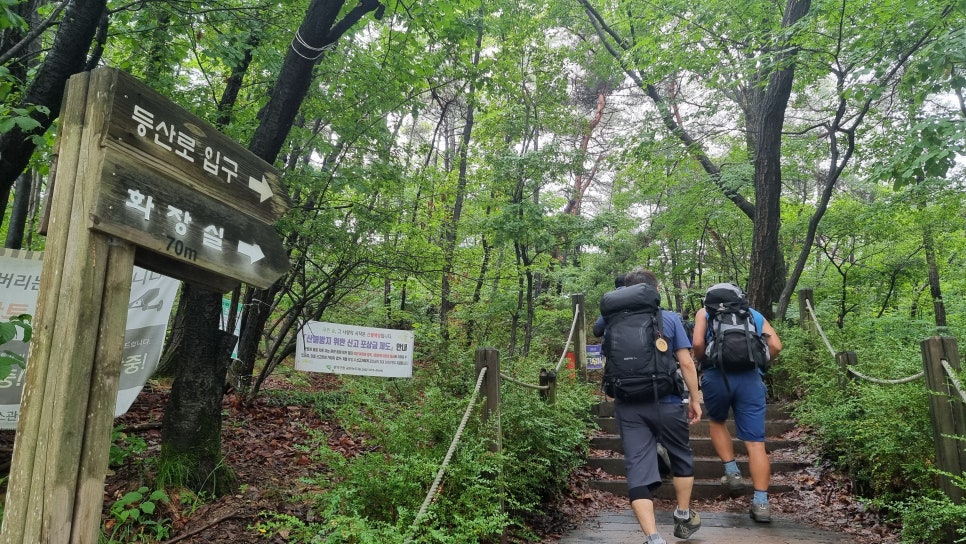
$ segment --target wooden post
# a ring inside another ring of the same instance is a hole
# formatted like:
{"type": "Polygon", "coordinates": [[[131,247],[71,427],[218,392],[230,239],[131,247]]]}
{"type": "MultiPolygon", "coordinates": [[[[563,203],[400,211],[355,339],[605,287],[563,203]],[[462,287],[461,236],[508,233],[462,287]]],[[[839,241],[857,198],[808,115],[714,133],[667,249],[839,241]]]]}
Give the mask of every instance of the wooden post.
{"type": "Polygon", "coordinates": [[[545,369],[541,369],[539,375],[539,385],[548,387],[545,389],[540,389],[540,398],[552,404],[555,403],[556,397],[556,380],[557,374],[553,371],[548,371],[545,369]]]}
{"type": "MultiPolygon", "coordinates": [[[[487,368],[482,387],[486,399],[484,409],[481,419],[484,424],[492,417],[496,418],[493,425],[494,431],[494,436],[489,448],[491,452],[498,454],[502,452],[502,432],[500,420],[500,376],[499,353],[495,348],[480,348],[476,350],[475,365],[475,372],[474,376],[478,377],[482,368],[487,368]]],[[[502,472],[494,476],[501,489],[501,512],[504,508],[503,499],[503,479],[502,472]]],[[[507,536],[504,532],[500,538],[501,544],[507,543],[507,536]]]]}
{"type": "Polygon", "coordinates": [[[574,341],[575,365],[575,371],[582,381],[587,381],[587,366],[586,362],[587,352],[587,337],[585,313],[585,295],[583,293],[572,295],[572,300],[575,306],[575,319],[576,337],[574,341]]]}
{"type": "Polygon", "coordinates": [[[499,414],[500,404],[500,377],[499,352],[493,348],[480,348],[476,350],[475,367],[477,377],[482,368],[487,368],[482,387],[482,391],[485,397],[485,406],[481,418],[484,423],[488,422],[491,417],[495,417],[495,437],[490,449],[497,453],[501,451],[501,434],[499,414]]]}
{"type": "MultiPolygon", "coordinates": [[[[960,476],[966,469],[966,446],[960,437],[966,436],[966,408],[955,389],[951,384],[941,363],[943,359],[957,372],[960,368],[960,359],[955,338],[949,337],[932,337],[920,342],[927,385],[930,393],[929,400],[933,424],[933,431],[938,470],[960,476]]],[[[948,476],[940,476],[940,487],[954,504],[963,504],[964,490],[957,486],[948,476]]]]}
{"type": "Polygon", "coordinates": [[[5,544],[40,543],[96,543],[100,526],[104,479],[107,471],[111,429],[118,385],[135,251],[133,245],[90,230],[89,215],[104,154],[100,143],[108,110],[95,95],[88,97],[89,74],[81,74],[70,79],[65,98],[66,117],[62,118],[50,220],[29,359],[11,469],[0,542],[5,544]]]}
{"type": "Polygon", "coordinates": [[[803,330],[814,332],[815,328],[811,315],[808,309],[809,304],[813,309],[814,307],[813,289],[802,289],[798,291],[800,326],[803,330]]]}
{"type": "Polygon", "coordinates": [[[857,365],[857,354],[852,351],[836,352],[835,358],[841,371],[838,380],[839,386],[844,389],[849,382],[854,379],[849,370],[853,366],[857,365]]]}
{"type": "Polygon", "coordinates": [[[106,66],[72,76],[67,82],[51,179],[51,196],[45,209],[42,231],[48,234],[29,359],[0,536],[0,544],[47,543],[93,544],[97,542],[114,411],[122,357],[133,264],[224,292],[244,281],[259,288],[267,288],[289,269],[289,260],[276,230],[270,226],[290,206],[273,167],[125,73],[106,66]],[[212,172],[204,159],[213,151],[234,167],[212,172]]]}

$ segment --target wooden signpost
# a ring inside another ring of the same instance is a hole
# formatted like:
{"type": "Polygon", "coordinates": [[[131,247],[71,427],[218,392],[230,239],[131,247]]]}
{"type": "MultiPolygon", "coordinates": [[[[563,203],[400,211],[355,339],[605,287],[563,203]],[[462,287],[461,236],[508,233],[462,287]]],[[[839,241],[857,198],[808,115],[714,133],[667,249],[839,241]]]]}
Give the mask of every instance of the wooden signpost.
{"type": "Polygon", "coordinates": [[[273,224],[290,206],[275,170],[236,143],[128,75],[111,68],[99,68],[70,78],[61,113],[51,198],[46,209],[47,240],[37,308],[0,537],[0,544],[47,543],[97,544],[114,407],[117,392],[132,271],[134,264],[224,293],[242,282],[266,289],[288,270],[288,260],[273,224]]]}

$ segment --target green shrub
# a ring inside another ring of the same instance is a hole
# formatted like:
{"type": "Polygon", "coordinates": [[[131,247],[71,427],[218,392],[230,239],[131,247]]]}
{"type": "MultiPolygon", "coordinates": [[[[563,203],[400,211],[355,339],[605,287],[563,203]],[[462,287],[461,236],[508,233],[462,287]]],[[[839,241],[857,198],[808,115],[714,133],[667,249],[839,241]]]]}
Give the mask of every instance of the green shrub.
{"type": "Polygon", "coordinates": [[[103,534],[100,540],[104,544],[153,543],[166,539],[169,535],[168,519],[161,519],[156,505],[160,502],[169,503],[169,498],[166,492],[161,489],[150,492],[149,487],[143,486],[138,489],[127,493],[112,505],[110,509],[111,518],[106,522],[103,534]]]}
{"type": "MultiPolygon", "coordinates": [[[[343,453],[329,449],[327,437],[317,436],[311,448],[327,470],[316,477],[316,484],[327,491],[311,498],[323,523],[304,523],[287,517],[267,516],[257,529],[269,533],[282,530],[301,534],[299,542],[340,543],[402,543],[408,534],[418,543],[468,544],[488,541],[515,527],[523,531],[522,515],[535,510],[565,489],[568,475],[586,459],[591,406],[595,401],[594,386],[564,380],[559,386],[555,405],[541,400],[536,390],[503,381],[500,424],[502,449],[498,454],[490,450],[496,435],[496,417],[482,425],[483,396],[479,396],[433,498],[420,519],[414,522],[452,443],[477,383],[472,362],[439,359],[407,381],[345,377],[345,399],[338,411],[338,418],[363,453],[343,460],[343,453]]],[[[540,365],[553,366],[547,362],[519,360],[501,371],[527,383],[536,383],[540,365]]]]}
{"type": "MultiPolygon", "coordinates": [[[[785,346],[780,363],[786,391],[794,391],[796,418],[811,429],[814,444],[821,454],[852,477],[858,492],[903,525],[903,542],[929,542],[941,540],[938,531],[964,519],[961,506],[951,504],[939,491],[927,390],[923,379],[901,384],[880,384],[861,379],[845,379],[834,358],[818,337],[799,330],[781,331],[785,346]]],[[[825,331],[834,349],[855,351],[857,360],[856,370],[864,376],[886,380],[895,380],[912,376],[922,371],[921,342],[935,333],[933,324],[891,317],[858,321],[848,328],[825,331]]]]}
{"type": "MultiPolygon", "coordinates": [[[[14,339],[29,345],[32,334],[31,316],[26,314],[15,316],[11,316],[7,322],[0,322],[0,347],[14,339]]],[[[25,357],[17,353],[7,349],[0,349],[0,380],[6,379],[10,374],[14,366],[18,366],[22,369],[25,368],[26,362],[25,357]]]]}
{"type": "Polygon", "coordinates": [[[941,493],[934,491],[928,494],[907,499],[894,504],[884,505],[898,512],[902,527],[901,538],[903,543],[937,542],[948,541],[949,537],[955,538],[954,542],[966,542],[966,504],[954,504],[946,496],[941,493]]]}

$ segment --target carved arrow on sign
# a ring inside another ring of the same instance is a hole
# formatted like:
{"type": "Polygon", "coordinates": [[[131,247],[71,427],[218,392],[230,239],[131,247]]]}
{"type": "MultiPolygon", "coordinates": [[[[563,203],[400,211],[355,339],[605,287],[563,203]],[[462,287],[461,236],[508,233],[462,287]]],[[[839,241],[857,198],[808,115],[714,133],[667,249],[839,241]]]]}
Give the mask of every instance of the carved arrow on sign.
{"type": "Polygon", "coordinates": [[[258,244],[249,244],[243,241],[238,241],[238,253],[246,255],[250,258],[252,263],[254,263],[260,260],[265,256],[258,244]]]}
{"type": "Polygon", "coordinates": [[[260,202],[263,202],[274,196],[274,194],[264,174],[260,180],[249,175],[249,188],[260,194],[260,202]]]}

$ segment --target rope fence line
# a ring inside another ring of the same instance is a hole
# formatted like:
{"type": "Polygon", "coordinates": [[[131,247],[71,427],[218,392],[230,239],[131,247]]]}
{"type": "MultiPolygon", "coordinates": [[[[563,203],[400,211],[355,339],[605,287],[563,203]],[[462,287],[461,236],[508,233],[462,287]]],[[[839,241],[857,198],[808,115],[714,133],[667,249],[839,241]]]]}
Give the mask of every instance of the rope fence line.
{"type": "Polygon", "coordinates": [[[898,379],[883,379],[875,378],[864,375],[857,371],[848,367],[847,372],[852,375],[861,379],[874,383],[886,385],[908,383],[923,378],[926,373],[923,371],[917,373],[917,374],[898,379]]]}
{"type": "Polygon", "coordinates": [[[554,371],[559,373],[559,371],[563,363],[566,358],[567,351],[571,344],[575,330],[577,325],[577,321],[580,314],[575,306],[574,319],[567,339],[561,353],[561,357],[556,366],[554,371]]]}
{"type": "Polygon", "coordinates": [[[520,386],[537,390],[548,390],[550,386],[542,385],[538,385],[526,383],[509,376],[503,373],[500,373],[500,377],[505,380],[520,386]]]}
{"type": "Polygon", "coordinates": [[[836,353],[834,349],[831,345],[820,324],[811,305],[810,301],[806,299],[805,302],[809,313],[811,317],[817,328],[817,330],[820,336],[833,357],[835,357],[836,353]]]}
{"type": "MultiPolygon", "coordinates": [[[[413,535],[419,523],[426,513],[429,506],[436,497],[440,483],[447,467],[450,462],[478,398],[486,376],[487,366],[482,366],[480,370],[474,391],[452,442],[433,483],[425,499],[406,534],[405,544],[410,544],[413,540],[413,535]]],[[[567,350],[571,346],[581,313],[579,304],[574,306],[574,318],[559,361],[556,366],[554,372],[558,372],[566,359],[567,350]]],[[[539,385],[526,383],[503,373],[498,371],[498,376],[502,379],[520,386],[541,391],[541,395],[546,391],[552,391],[553,385],[539,385]]],[[[541,369],[541,382],[546,372],[541,369]]],[[[498,365],[494,368],[499,369],[498,365]]]]}
{"type": "MultiPolygon", "coordinates": [[[[575,306],[574,318],[566,341],[562,351],[562,355],[555,368],[554,371],[559,373],[559,371],[566,357],[567,352],[572,342],[574,333],[576,329],[579,315],[580,315],[575,306]]],[[[539,385],[527,383],[514,378],[504,373],[500,373],[500,377],[505,380],[520,386],[537,390],[544,391],[551,389],[549,385],[539,385]]]]}
{"type": "MultiPolygon", "coordinates": [[[[886,385],[909,383],[915,381],[924,377],[926,371],[921,371],[911,376],[897,379],[884,379],[876,378],[865,375],[851,367],[845,369],[847,373],[858,378],[874,383],[886,385]]],[[[806,299],[805,304],[819,334],[832,356],[834,357],[838,354],[831,345],[815,314],[810,301],[806,299]]]]}
{"type": "Polygon", "coordinates": [[[966,403],[966,395],[964,392],[963,386],[957,377],[955,371],[946,359],[942,359],[941,364],[953,386],[960,398],[962,402],[966,403]]]}
{"type": "Polygon", "coordinates": [[[445,470],[447,467],[457,446],[475,405],[484,379],[486,374],[487,368],[483,367],[480,371],[473,394],[463,416],[453,440],[444,458],[443,462],[429,491],[424,501],[416,515],[408,532],[405,542],[407,544],[412,542],[412,534],[421,518],[426,512],[430,503],[434,499],[445,470]]]}

